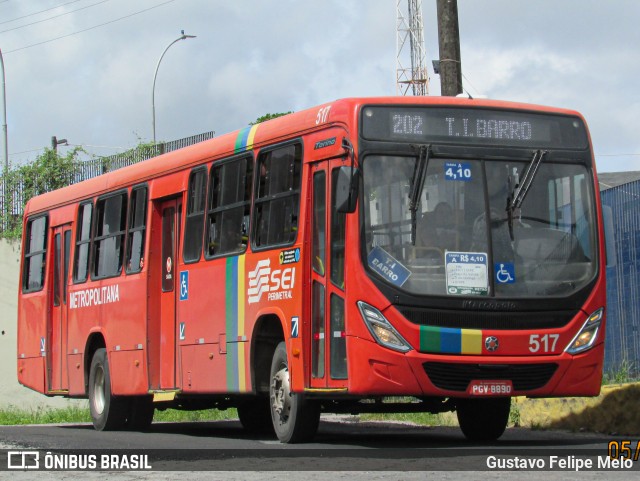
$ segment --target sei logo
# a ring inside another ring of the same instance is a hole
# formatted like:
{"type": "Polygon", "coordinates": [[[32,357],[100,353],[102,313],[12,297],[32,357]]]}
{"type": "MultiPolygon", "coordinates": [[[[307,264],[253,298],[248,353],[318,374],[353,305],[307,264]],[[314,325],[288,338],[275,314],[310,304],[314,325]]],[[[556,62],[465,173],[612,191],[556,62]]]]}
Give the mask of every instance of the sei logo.
{"type": "Polygon", "coordinates": [[[292,299],[292,290],[295,284],[295,267],[291,267],[283,269],[278,269],[272,270],[270,266],[270,259],[265,259],[258,262],[254,270],[248,273],[248,287],[247,291],[249,304],[256,303],[260,301],[264,293],[267,293],[268,300],[292,299]]]}

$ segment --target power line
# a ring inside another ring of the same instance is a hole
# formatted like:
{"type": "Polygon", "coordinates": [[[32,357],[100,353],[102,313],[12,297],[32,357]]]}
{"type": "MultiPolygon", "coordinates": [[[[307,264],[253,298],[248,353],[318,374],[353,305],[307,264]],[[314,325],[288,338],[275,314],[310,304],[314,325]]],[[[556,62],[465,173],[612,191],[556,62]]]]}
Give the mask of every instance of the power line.
{"type": "Polygon", "coordinates": [[[66,12],[44,19],[25,24],[20,26],[14,27],[6,30],[0,31],[0,34],[16,30],[44,22],[68,15],[75,12],[93,7],[100,4],[105,3],[111,0],[102,0],[94,4],[82,7],[66,12]]]}
{"type": "Polygon", "coordinates": [[[37,46],[45,44],[69,37],[104,26],[111,24],[116,22],[151,10],[165,5],[173,2],[176,0],[169,0],[162,3],[127,15],[116,19],[81,30],[68,34],[57,37],[44,41],[32,44],[12,50],[4,52],[5,55],[37,46]]]}
{"type": "MultiPolygon", "coordinates": [[[[36,149],[10,153],[9,156],[13,156],[22,154],[36,152],[41,151],[45,149],[45,147],[41,147],[36,149]]],[[[4,0],[6,1],[8,0],[4,0]]],[[[1,1],[0,3],[2,3],[1,1]]]]}
{"type": "MultiPolygon", "coordinates": [[[[17,17],[13,19],[0,22],[0,25],[13,22],[17,20],[18,20],[32,16],[62,7],[73,3],[77,3],[79,1],[84,1],[82,0],[74,0],[63,4],[43,10],[29,14],[21,16],[22,17],[17,17]]],[[[4,1],[0,1],[0,3],[3,3],[9,0],[2,0],[4,1]]]]}
{"type": "Polygon", "coordinates": [[[478,94],[480,94],[480,92],[470,81],[465,75],[464,72],[460,72],[465,81],[466,79],[467,84],[473,88],[476,92],[478,94]]]}

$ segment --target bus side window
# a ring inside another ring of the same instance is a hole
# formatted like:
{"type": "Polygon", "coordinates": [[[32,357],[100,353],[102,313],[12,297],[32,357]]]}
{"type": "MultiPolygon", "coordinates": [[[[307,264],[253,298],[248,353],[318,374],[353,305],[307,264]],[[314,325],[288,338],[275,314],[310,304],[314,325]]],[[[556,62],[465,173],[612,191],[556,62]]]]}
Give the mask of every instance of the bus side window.
{"type": "Polygon", "coordinates": [[[124,258],[124,239],[126,231],[127,193],[123,192],[99,200],[96,204],[95,229],[95,235],[93,245],[93,278],[103,278],[117,276],[121,271],[124,258]]]}
{"type": "Polygon", "coordinates": [[[249,216],[251,195],[252,157],[243,157],[215,164],[212,168],[210,178],[207,223],[207,247],[205,251],[207,258],[225,254],[238,254],[246,251],[248,228],[247,224],[249,216]]]}
{"type": "Polygon", "coordinates": [[[294,243],[297,234],[302,155],[302,149],[300,144],[290,144],[261,154],[258,161],[258,184],[254,208],[255,219],[254,223],[253,240],[257,247],[294,243]]]}
{"type": "Polygon", "coordinates": [[[126,265],[126,273],[136,273],[141,271],[144,265],[145,238],[146,224],[147,200],[147,190],[146,186],[133,188],[131,195],[131,200],[129,208],[129,218],[127,244],[126,265]]]}
{"type": "Polygon", "coordinates": [[[47,232],[47,216],[42,216],[28,220],[26,234],[24,239],[25,249],[24,248],[23,275],[23,284],[22,288],[23,292],[32,292],[41,290],[44,284],[47,232]]]}
{"type": "Polygon", "coordinates": [[[78,213],[76,239],[76,245],[74,263],[74,272],[73,277],[75,284],[87,281],[89,261],[89,251],[91,236],[91,229],[93,205],[91,201],[79,205],[78,213]]]}
{"type": "Polygon", "coordinates": [[[186,226],[184,235],[183,258],[185,262],[195,262],[199,260],[202,252],[206,191],[206,185],[207,171],[206,167],[200,167],[193,170],[190,175],[188,192],[186,222],[186,226]]]}

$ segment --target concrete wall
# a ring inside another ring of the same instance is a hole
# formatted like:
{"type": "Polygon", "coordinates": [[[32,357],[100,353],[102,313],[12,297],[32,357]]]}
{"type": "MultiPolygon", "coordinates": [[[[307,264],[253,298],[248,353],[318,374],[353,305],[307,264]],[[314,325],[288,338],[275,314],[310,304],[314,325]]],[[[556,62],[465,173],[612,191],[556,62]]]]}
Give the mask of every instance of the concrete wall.
{"type": "Polygon", "coordinates": [[[0,238],[0,409],[5,409],[12,406],[24,409],[36,409],[40,407],[65,407],[71,404],[78,405],[87,405],[87,401],[68,400],[60,397],[51,398],[24,387],[17,382],[17,302],[20,260],[20,241],[10,242],[0,238]]]}

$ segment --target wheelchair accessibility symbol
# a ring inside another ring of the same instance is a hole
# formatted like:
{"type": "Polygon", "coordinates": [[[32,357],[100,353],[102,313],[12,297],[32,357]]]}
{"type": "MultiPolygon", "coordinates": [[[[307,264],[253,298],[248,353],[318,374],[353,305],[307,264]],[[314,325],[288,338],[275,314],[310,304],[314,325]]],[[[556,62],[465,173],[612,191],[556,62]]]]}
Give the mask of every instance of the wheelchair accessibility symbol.
{"type": "Polygon", "coordinates": [[[180,274],[180,301],[187,300],[188,300],[188,271],[181,271],[180,274]]]}
{"type": "Polygon", "coordinates": [[[509,284],[515,282],[515,268],[513,263],[497,263],[494,265],[495,277],[496,281],[501,284],[509,284]]]}

